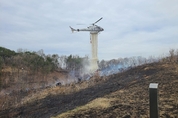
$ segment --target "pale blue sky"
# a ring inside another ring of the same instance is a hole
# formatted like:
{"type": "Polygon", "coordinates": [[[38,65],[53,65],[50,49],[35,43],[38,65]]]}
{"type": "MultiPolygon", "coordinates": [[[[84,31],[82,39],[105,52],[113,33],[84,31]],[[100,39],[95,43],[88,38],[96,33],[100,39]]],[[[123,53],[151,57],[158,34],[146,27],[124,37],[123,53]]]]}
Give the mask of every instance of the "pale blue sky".
{"type": "Polygon", "coordinates": [[[135,1],[127,0],[62,0],[0,0],[0,46],[2,46],[16,51],[20,48],[29,50],[30,51],[37,51],[43,48],[45,54],[49,54],[70,55],[70,54],[83,56],[91,54],[90,37],[89,32],[83,32],[71,33],[69,26],[76,28],[83,28],[87,27],[92,23],[102,17],[104,18],[96,24],[100,26],[105,30],[98,35],[98,54],[99,60],[103,59],[107,60],[112,59],[116,59],[122,57],[141,56],[145,57],[154,56],[160,56],[167,53],[171,48],[178,49],[178,0],[133,0],[135,1]],[[77,25],[75,24],[87,24],[85,25],[77,25]]]}

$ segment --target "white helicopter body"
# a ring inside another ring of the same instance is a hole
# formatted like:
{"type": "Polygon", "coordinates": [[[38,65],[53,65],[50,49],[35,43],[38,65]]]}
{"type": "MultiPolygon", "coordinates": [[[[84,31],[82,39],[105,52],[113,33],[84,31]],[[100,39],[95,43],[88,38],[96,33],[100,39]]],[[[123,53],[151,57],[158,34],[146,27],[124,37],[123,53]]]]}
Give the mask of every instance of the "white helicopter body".
{"type": "Polygon", "coordinates": [[[92,24],[93,25],[83,29],[75,29],[70,26],[69,27],[71,28],[72,32],[76,31],[80,32],[78,31],[89,31],[91,33],[97,33],[105,30],[99,26],[96,25],[94,25],[102,19],[101,17],[99,20],[92,24]]]}

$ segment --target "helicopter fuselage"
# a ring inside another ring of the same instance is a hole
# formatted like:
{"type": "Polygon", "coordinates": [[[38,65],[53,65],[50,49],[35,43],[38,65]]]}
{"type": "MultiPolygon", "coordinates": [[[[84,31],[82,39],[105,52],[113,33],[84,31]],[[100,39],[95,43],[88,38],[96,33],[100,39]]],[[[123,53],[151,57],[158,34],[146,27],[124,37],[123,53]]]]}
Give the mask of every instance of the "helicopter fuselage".
{"type": "Polygon", "coordinates": [[[86,28],[82,29],[75,29],[71,27],[70,27],[72,31],[72,32],[76,31],[80,32],[78,31],[89,31],[91,33],[97,33],[105,30],[99,26],[95,25],[91,26],[90,26],[86,28]]]}

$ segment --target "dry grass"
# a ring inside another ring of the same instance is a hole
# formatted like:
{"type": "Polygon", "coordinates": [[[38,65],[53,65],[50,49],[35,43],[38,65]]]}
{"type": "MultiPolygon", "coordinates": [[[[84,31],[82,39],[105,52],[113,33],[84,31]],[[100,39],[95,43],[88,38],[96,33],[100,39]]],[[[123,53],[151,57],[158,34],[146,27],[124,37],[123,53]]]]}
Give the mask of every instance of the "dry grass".
{"type": "MultiPolygon", "coordinates": [[[[97,82],[91,81],[85,81],[81,83],[72,84],[67,86],[59,86],[51,88],[45,89],[41,91],[31,94],[25,97],[21,100],[21,104],[24,104],[36,101],[37,100],[39,100],[51,95],[67,95],[73,93],[78,92],[89,87],[91,87],[97,84],[97,82]]],[[[98,81],[98,83],[102,82],[103,81],[98,81]]]]}
{"type": "Polygon", "coordinates": [[[85,105],[78,107],[73,110],[63,113],[55,117],[51,117],[54,118],[66,118],[73,115],[74,114],[80,112],[84,112],[88,110],[89,109],[101,109],[99,110],[109,108],[111,106],[111,102],[115,101],[114,97],[113,99],[103,98],[98,98],[94,100],[85,105]]]}

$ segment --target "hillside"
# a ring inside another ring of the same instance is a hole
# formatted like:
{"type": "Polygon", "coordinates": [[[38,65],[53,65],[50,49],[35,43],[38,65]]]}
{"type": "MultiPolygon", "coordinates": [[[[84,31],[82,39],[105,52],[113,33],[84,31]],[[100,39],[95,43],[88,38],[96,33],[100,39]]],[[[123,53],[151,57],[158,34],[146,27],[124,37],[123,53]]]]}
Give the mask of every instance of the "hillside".
{"type": "MultiPolygon", "coordinates": [[[[178,87],[177,89],[178,83],[178,66],[173,65],[169,64],[157,63],[146,65],[135,68],[123,73],[111,76],[108,80],[99,85],[95,86],[95,90],[92,90],[88,93],[90,97],[88,98],[94,98],[85,104],[78,106],[74,109],[63,113],[55,117],[55,118],[78,117],[84,118],[85,117],[94,117],[107,118],[111,117],[126,118],[149,118],[149,110],[148,89],[149,83],[159,83],[159,102],[160,118],[173,118],[178,117],[178,87]]],[[[86,98],[89,96],[84,95],[80,98],[86,98]]]]}
{"type": "Polygon", "coordinates": [[[159,102],[160,118],[174,118],[178,117],[178,64],[176,63],[168,62],[163,60],[162,62],[147,64],[133,68],[127,71],[105,77],[93,77],[91,80],[67,86],[58,87],[54,88],[48,88],[43,91],[41,91],[37,94],[35,99],[30,99],[25,102],[23,106],[9,108],[5,110],[0,110],[0,117],[9,117],[36,118],[34,117],[43,118],[53,117],[58,118],[66,118],[79,117],[83,118],[92,117],[107,118],[111,117],[126,118],[140,118],[148,118],[149,116],[148,88],[149,83],[159,83],[159,102]],[[42,95],[44,97],[38,97],[42,95]]]}

